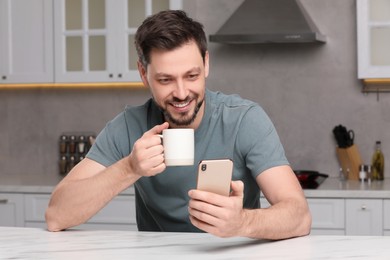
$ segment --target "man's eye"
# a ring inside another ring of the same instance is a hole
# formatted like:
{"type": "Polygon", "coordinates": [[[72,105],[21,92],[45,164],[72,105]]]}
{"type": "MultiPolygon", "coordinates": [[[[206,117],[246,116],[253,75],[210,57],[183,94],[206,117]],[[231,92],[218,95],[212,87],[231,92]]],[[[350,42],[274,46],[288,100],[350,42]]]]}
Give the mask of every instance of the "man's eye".
{"type": "Polygon", "coordinates": [[[194,80],[198,78],[199,76],[199,74],[189,74],[188,77],[190,80],[194,80]]]}
{"type": "Polygon", "coordinates": [[[158,82],[161,84],[166,84],[170,82],[170,79],[168,78],[162,78],[158,79],[158,82]]]}

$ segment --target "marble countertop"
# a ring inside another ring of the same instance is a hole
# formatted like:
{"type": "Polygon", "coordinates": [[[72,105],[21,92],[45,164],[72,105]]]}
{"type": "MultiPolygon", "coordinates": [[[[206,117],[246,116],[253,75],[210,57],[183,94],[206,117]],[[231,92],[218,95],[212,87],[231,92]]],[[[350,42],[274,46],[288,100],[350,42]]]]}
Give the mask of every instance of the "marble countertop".
{"type": "Polygon", "coordinates": [[[71,230],[53,233],[42,229],[32,228],[20,228],[0,227],[0,259],[170,259],[229,259],[336,259],[389,259],[390,253],[390,237],[382,236],[309,236],[279,241],[256,240],[247,238],[220,238],[204,233],[174,233],[154,232],[83,230],[71,230]]]}
{"type": "MultiPolygon", "coordinates": [[[[305,189],[304,192],[307,198],[367,198],[390,199],[390,179],[386,179],[383,181],[372,181],[371,184],[348,180],[349,181],[341,181],[337,178],[328,178],[315,190],[305,189]]],[[[54,188],[63,177],[59,175],[8,175],[0,174],[0,192],[19,193],[51,193],[54,188]]],[[[131,187],[120,194],[129,195],[134,194],[134,188],[131,187]]]]}

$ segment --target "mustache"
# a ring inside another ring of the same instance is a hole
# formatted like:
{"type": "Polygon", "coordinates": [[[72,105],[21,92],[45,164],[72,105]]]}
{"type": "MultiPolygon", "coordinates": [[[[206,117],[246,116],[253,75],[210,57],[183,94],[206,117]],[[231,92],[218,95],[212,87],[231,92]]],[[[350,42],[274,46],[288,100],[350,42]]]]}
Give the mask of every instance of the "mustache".
{"type": "Polygon", "coordinates": [[[188,96],[184,99],[180,99],[176,97],[174,97],[168,102],[187,102],[193,99],[194,99],[194,97],[188,96]]]}

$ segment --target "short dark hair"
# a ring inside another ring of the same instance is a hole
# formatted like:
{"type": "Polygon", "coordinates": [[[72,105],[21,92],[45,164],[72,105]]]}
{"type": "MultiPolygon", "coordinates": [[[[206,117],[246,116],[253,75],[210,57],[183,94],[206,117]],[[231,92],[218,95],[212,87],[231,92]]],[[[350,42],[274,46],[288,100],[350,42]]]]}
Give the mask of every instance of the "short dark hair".
{"type": "Polygon", "coordinates": [[[195,41],[200,51],[200,52],[204,62],[207,49],[207,42],[205,33],[202,24],[188,17],[184,11],[178,10],[165,10],[167,11],[162,11],[145,19],[144,21],[138,29],[135,36],[135,44],[139,60],[146,69],[147,66],[150,62],[150,53],[152,49],[167,50],[172,50],[192,40],[195,41]]]}

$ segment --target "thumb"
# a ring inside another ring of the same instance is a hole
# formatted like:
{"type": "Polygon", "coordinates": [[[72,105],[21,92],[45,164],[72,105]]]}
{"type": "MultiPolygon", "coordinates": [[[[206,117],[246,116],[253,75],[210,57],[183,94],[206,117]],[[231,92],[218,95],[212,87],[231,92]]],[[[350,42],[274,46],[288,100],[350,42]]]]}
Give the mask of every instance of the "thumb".
{"type": "Polygon", "coordinates": [[[232,181],[231,183],[231,187],[232,191],[231,192],[231,196],[235,196],[242,197],[243,199],[244,195],[244,183],[242,181],[238,180],[239,181],[232,181]]]}
{"type": "Polygon", "coordinates": [[[164,124],[158,125],[157,125],[152,128],[148,131],[144,133],[144,136],[150,136],[160,134],[163,130],[168,128],[169,127],[169,123],[167,122],[162,123],[164,124]]]}

